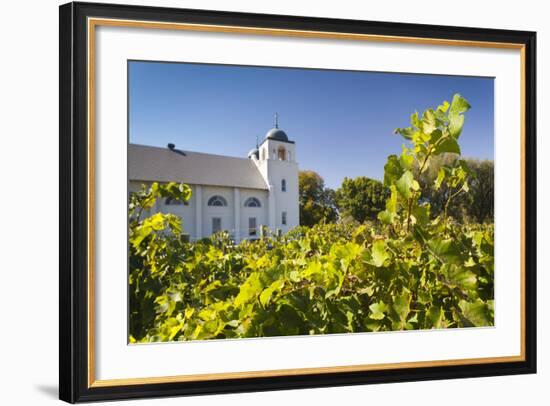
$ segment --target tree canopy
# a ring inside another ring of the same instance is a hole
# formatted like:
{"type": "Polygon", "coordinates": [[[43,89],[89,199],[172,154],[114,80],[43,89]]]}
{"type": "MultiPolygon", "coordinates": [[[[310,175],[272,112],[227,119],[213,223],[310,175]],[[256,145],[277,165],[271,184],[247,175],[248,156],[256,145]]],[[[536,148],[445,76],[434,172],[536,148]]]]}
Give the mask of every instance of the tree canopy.
{"type": "MultiPolygon", "coordinates": [[[[468,185],[469,193],[461,192],[447,204],[447,214],[459,221],[464,222],[470,221],[480,223],[493,221],[494,211],[494,163],[488,160],[464,159],[465,166],[469,175],[468,185]]],[[[461,158],[456,154],[448,153],[432,157],[430,164],[420,176],[419,181],[425,191],[423,199],[430,203],[432,215],[436,216],[443,212],[447,201],[452,190],[443,183],[439,188],[435,187],[439,173],[446,167],[451,167],[457,164],[461,158]]]]}
{"type": "Polygon", "coordinates": [[[322,177],[314,171],[309,170],[299,171],[299,191],[300,225],[311,226],[321,223],[330,223],[336,221],[337,217],[337,209],[335,203],[334,192],[331,188],[326,188],[322,177]]]}
{"type": "Polygon", "coordinates": [[[381,182],[364,176],[362,176],[352,179],[346,177],[342,183],[341,187],[336,191],[336,201],[341,217],[350,217],[361,224],[367,220],[375,220],[378,213],[384,208],[385,202],[389,194],[388,191],[381,182]]]}

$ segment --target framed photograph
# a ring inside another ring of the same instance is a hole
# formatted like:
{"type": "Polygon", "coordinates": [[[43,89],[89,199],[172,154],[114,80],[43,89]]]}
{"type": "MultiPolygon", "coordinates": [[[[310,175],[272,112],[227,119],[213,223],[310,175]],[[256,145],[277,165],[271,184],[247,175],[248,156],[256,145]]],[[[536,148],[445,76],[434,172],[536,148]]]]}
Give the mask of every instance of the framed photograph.
{"type": "Polygon", "coordinates": [[[85,3],[70,3],[60,7],[60,399],[70,402],[283,389],[536,373],[536,289],[535,32],[531,32],[85,3]]]}

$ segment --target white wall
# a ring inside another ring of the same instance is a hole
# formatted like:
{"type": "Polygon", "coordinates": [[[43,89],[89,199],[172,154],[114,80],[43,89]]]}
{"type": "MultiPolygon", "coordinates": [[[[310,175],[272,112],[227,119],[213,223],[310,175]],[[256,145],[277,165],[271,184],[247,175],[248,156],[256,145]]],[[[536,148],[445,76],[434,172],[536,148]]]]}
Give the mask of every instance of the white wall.
{"type": "Polygon", "coordinates": [[[298,163],[296,160],[296,145],[291,143],[281,142],[273,140],[266,140],[260,146],[260,162],[259,166],[261,174],[271,186],[272,197],[271,201],[270,214],[273,218],[267,223],[274,229],[281,229],[284,233],[299,225],[299,204],[298,181],[298,163]],[[278,151],[281,146],[285,149],[285,160],[278,159],[278,151]],[[282,213],[286,212],[286,224],[282,225],[282,213]],[[286,183],[286,191],[282,192],[282,180],[284,179],[286,183]],[[263,154],[268,159],[262,160],[263,154]]]}
{"type": "MultiPolygon", "coordinates": [[[[166,205],[163,200],[158,202],[155,210],[180,216],[183,221],[183,231],[191,236],[191,240],[209,236],[212,232],[213,217],[221,218],[221,229],[234,234],[238,230],[239,240],[248,237],[248,217],[255,217],[257,222],[258,230],[260,225],[266,225],[268,220],[267,211],[268,196],[266,190],[244,189],[238,188],[237,201],[235,203],[235,187],[200,186],[203,192],[199,195],[197,191],[197,185],[189,185],[192,190],[192,196],[187,205],[166,205]],[[213,206],[208,206],[208,200],[217,195],[226,199],[227,207],[213,206]],[[257,208],[245,207],[244,203],[250,197],[255,197],[261,202],[261,207],[257,208]],[[201,205],[200,218],[196,216],[196,205],[201,205]],[[235,214],[235,204],[237,204],[239,215],[236,223],[235,214]],[[202,224],[200,237],[196,226],[200,222],[202,224]]],[[[129,191],[138,191],[141,187],[141,182],[130,182],[129,191]]]]}
{"type": "MultiPolygon", "coordinates": [[[[57,199],[58,159],[58,81],[58,1],[48,0],[6,3],[2,7],[3,20],[0,28],[2,51],[0,69],[0,135],[0,159],[2,231],[0,238],[2,269],[0,304],[2,319],[0,339],[0,375],[3,383],[0,399],[1,404],[57,404],[58,312],[57,302],[58,282],[58,203],[57,199]]],[[[197,405],[265,405],[298,404],[334,405],[356,403],[380,405],[400,404],[429,406],[547,404],[550,397],[550,371],[548,318],[550,302],[543,294],[550,286],[544,272],[548,267],[548,233],[550,222],[544,212],[539,211],[539,274],[538,278],[539,304],[539,374],[535,376],[518,376],[320,389],[152,400],[120,402],[121,405],[181,405],[183,401],[197,405]]],[[[465,0],[457,3],[443,3],[435,0],[425,1],[362,2],[347,0],[332,2],[280,0],[275,2],[207,0],[179,1],[158,0],[136,1],[126,0],[125,3],[329,17],[534,30],[538,31],[538,71],[539,151],[550,150],[550,126],[543,116],[549,110],[550,26],[545,2],[532,0],[514,2],[465,0]]],[[[539,159],[539,208],[548,202],[550,161],[539,159]]]]}
{"type": "Polygon", "coordinates": [[[230,232],[235,229],[234,218],[233,189],[224,187],[203,186],[202,197],[202,220],[203,228],[202,230],[203,236],[209,236],[212,232],[212,218],[216,217],[221,218],[221,229],[226,230],[230,232]],[[228,204],[226,207],[210,206],[207,205],[208,200],[216,195],[221,196],[225,198],[228,204]]]}
{"type": "Polygon", "coordinates": [[[240,219],[240,226],[241,238],[249,238],[248,233],[249,217],[256,217],[257,227],[257,238],[259,235],[259,229],[260,225],[268,225],[268,192],[266,191],[250,189],[240,189],[240,208],[241,212],[240,219]],[[250,197],[256,197],[260,202],[262,207],[244,207],[244,202],[250,197]]]}
{"type": "Polygon", "coordinates": [[[291,228],[299,225],[299,204],[298,181],[298,168],[296,163],[276,160],[267,160],[269,178],[273,185],[273,191],[275,199],[275,228],[280,228],[283,232],[287,232],[291,228]],[[287,220],[286,225],[282,225],[282,213],[284,210],[287,214],[287,220]],[[282,191],[282,182],[283,178],[286,182],[286,191],[282,191]]]}
{"type": "Polygon", "coordinates": [[[220,217],[222,221],[222,230],[226,230],[233,234],[237,229],[241,239],[247,236],[246,232],[248,228],[248,217],[252,216],[257,217],[258,226],[267,222],[267,192],[262,190],[244,189],[239,189],[238,198],[239,222],[235,225],[235,211],[234,188],[223,187],[203,186],[203,190],[202,195],[203,199],[202,204],[203,209],[202,211],[203,237],[210,235],[212,231],[212,217],[220,217]],[[208,206],[207,202],[213,195],[219,195],[224,197],[228,203],[227,207],[208,206]],[[244,202],[249,197],[257,197],[263,206],[259,208],[248,208],[244,207],[244,202]]]}

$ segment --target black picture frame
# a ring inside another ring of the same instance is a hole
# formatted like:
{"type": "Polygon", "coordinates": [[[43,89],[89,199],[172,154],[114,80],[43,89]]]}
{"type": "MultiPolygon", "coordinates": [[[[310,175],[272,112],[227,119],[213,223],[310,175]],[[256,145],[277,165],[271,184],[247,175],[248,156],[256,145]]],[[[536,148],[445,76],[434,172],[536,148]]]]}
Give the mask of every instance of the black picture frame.
{"type": "Polygon", "coordinates": [[[60,32],[59,37],[60,61],[60,103],[59,108],[60,144],[60,225],[59,313],[60,319],[59,364],[59,398],[68,402],[76,402],[168,396],[227,393],[428,380],[536,373],[536,32],[456,27],[272,15],[151,7],[85,3],[76,2],[60,6],[60,32]],[[219,25],[330,32],[339,32],[388,36],[520,44],[524,46],[525,57],[524,106],[524,140],[525,156],[524,179],[524,215],[523,222],[525,230],[524,331],[525,359],[517,362],[406,368],[357,372],[343,372],[201,381],[92,387],[88,380],[88,280],[86,276],[88,263],[88,240],[87,137],[88,114],[87,103],[87,21],[89,17],[219,25]]]}

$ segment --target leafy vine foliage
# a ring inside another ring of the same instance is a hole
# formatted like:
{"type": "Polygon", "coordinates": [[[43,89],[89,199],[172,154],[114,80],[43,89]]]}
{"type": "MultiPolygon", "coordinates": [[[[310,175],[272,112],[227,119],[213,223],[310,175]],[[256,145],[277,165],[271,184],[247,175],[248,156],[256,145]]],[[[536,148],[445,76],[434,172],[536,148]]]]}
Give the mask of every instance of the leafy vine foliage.
{"type": "Polygon", "coordinates": [[[459,94],[450,102],[411,116],[411,127],[395,130],[409,142],[399,155],[389,155],[385,168],[384,185],[391,191],[377,220],[360,225],[341,223],[298,227],[281,237],[267,237],[235,245],[225,232],[191,243],[181,238],[182,224],[177,216],[162,213],[148,214],[158,198],[190,199],[191,189],[182,183],[154,184],[132,195],[129,208],[130,294],[130,342],[143,342],[377,331],[484,326],[493,325],[494,267],[492,224],[460,224],[446,210],[457,196],[468,193],[469,170],[465,161],[458,159],[440,168],[432,188],[445,187],[448,191],[441,214],[432,216],[419,179],[429,167],[431,159],[445,153],[460,154],[459,139],[469,105],[459,94]]]}

